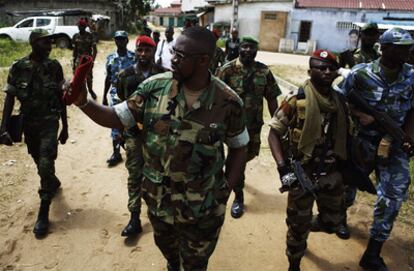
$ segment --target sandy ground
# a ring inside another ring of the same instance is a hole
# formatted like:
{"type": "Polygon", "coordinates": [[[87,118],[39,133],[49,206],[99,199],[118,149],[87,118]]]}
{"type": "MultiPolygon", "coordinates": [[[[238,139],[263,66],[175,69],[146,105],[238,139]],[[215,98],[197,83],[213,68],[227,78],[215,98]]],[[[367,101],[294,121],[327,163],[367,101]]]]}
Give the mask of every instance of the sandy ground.
{"type": "MultiPolygon", "coordinates": [[[[53,202],[50,215],[51,227],[49,236],[42,240],[36,240],[31,232],[36,219],[39,200],[36,192],[39,184],[36,169],[23,144],[12,147],[0,146],[0,181],[3,197],[0,202],[0,270],[165,270],[166,263],[153,241],[152,229],[146,215],[146,208],[144,203],[142,218],[144,232],[135,240],[126,240],[119,235],[129,217],[127,206],[126,168],[122,164],[110,169],[106,167],[106,160],[111,152],[111,141],[109,137],[109,130],[98,126],[76,108],[69,108],[70,139],[67,144],[59,147],[59,156],[56,163],[57,175],[62,182],[62,189],[53,202]]],[[[247,165],[246,205],[246,213],[239,221],[231,218],[229,211],[216,249],[210,261],[209,270],[228,271],[246,271],[287,270],[288,263],[284,253],[286,229],[285,219],[286,196],[278,193],[279,182],[266,138],[268,129],[263,130],[263,147],[260,156],[247,165]]],[[[358,261],[365,247],[372,209],[368,206],[358,203],[351,209],[350,224],[353,236],[349,241],[340,240],[336,236],[320,233],[310,234],[308,250],[302,264],[302,270],[311,271],[322,271],[359,270],[358,261]]],[[[384,251],[385,259],[391,270],[405,271],[413,269],[413,234],[397,222],[391,239],[386,245],[384,251]]],[[[101,53],[94,69],[95,90],[102,96],[104,76],[104,61],[101,53]]],[[[229,204],[234,199],[232,195],[229,204]]]]}

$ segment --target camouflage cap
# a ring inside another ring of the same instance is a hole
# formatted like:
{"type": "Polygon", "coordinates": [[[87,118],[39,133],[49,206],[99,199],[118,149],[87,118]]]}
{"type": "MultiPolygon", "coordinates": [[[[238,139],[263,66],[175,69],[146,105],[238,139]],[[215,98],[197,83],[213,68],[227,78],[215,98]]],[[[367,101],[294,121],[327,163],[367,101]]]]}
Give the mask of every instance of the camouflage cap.
{"type": "Polygon", "coordinates": [[[410,45],[414,44],[414,40],[411,35],[408,31],[401,28],[396,27],[386,31],[380,36],[379,40],[380,44],[385,44],[404,45],[410,45]]]}
{"type": "Polygon", "coordinates": [[[119,30],[115,32],[114,37],[115,38],[128,38],[128,34],[127,32],[122,30],[119,30]]]}
{"type": "Polygon", "coordinates": [[[31,44],[37,40],[43,38],[48,38],[52,39],[57,35],[51,34],[45,29],[37,28],[32,30],[30,35],[29,38],[29,43],[31,44]]]}
{"type": "Polygon", "coordinates": [[[365,25],[361,27],[361,32],[367,31],[369,30],[373,31],[372,30],[376,31],[374,30],[378,31],[378,27],[377,23],[366,23],[365,25]]]}
{"type": "Polygon", "coordinates": [[[259,42],[255,37],[248,35],[244,35],[246,36],[242,36],[240,40],[240,43],[248,42],[250,43],[254,43],[258,45],[259,43],[259,42]]]}

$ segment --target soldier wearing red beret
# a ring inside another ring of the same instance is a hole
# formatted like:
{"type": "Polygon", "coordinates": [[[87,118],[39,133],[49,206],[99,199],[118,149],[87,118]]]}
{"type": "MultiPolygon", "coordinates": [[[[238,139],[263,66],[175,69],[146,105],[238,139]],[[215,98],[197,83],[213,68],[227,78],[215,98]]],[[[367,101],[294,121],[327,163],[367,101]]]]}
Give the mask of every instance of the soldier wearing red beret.
{"type": "MultiPolygon", "coordinates": [[[[122,231],[121,235],[127,237],[135,236],[143,231],[142,230],[140,219],[141,203],[141,187],[143,160],[142,153],[142,138],[139,128],[136,126],[124,132],[123,136],[125,141],[126,159],[125,165],[128,171],[128,208],[131,214],[130,220],[126,227],[122,231]]],[[[141,35],[135,40],[136,46],[135,57],[137,62],[133,65],[126,68],[119,73],[119,85],[117,88],[117,94],[121,100],[126,100],[137,88],[140,83],[149,77],[165,71],[162,67],[154,63],[154,55],[156,44],[153,39],[145,35],[141,35]]]]}
{"type": "Polygon", "coordinates": [[[337,76],[338,64],[335,55],[325,50],[316,50],[310,58],[308,73],[310,77],[298,90],[289,94],[274,114],[270,122],[269,145],[276,162],[282,186],[281,191],[288,191],[287,216],[286,222],[288,226],[286,254],[289,260],[289,271],[300,271],[300,262],[305,252],[310,231],[326,231],[332,233],[336,231],[343,218],[343,213],[342,209],[344,189],[342,174],[339,170],[339,162],[347,159],[347,134],[349,130],[350,120],[347,107],[342,96],[332,89],[332,83],[337,76]],[[318,206],[319,214],[312,220],[312,209],[315,199],[318,206]]]}

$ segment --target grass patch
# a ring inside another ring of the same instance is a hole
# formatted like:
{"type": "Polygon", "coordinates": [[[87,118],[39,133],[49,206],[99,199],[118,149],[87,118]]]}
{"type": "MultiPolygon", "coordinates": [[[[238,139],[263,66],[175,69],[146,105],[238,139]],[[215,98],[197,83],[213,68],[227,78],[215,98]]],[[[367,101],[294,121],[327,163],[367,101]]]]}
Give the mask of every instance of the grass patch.
{"type": "Polygon", "coordinates": [[[16,42],[6,39],[0,39],[0,67],[7,67],[11,65],[14,61],[30,53],[31,49],[28,43],[22,43],[16,42]]]}

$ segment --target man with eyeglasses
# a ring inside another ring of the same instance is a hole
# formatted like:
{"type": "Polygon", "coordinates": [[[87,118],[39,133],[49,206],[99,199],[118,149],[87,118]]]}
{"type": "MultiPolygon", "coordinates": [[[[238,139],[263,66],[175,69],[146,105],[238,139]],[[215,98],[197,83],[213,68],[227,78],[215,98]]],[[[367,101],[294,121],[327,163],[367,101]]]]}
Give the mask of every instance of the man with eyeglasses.
{"type": "Polygon", "coordinates": [[[347,159],[347,135],[350,129],[350,119],[344,97],[332,89],[332,83],[337,76],[339,65],[336,60],[336,56],[325,50],[319,50],[314,52],[310,59],[309,79],[305,81],[302,87],[287,96],[273,116],[270,122],[269,145],[276,163],[282,185],[281,191],[288,191],[287,216],[286,222],[288,226],[286,255],[289,261],[289,271],[300,271],[300,262],[306,250],[308,236],[311,229],[312,209],[315,200],[315,196],[304,188],[298,180],[299,176],[293,170],[293,163],[300,164],[313,186],[313,190],[317,197],[316,201],[319,213],[317,219],[320,226],[333,233],[340,224],[343,218],[343,213],[342,209],[344,188],[341,174],[339,170],[339,162],[347,159]]]}
{"type": "MultiPolygon", "coordinates": [[[[217,76],[233,89],[239,95],[243,101],[246,114],[246,124],[250,139],[247,150],[247,162],[259,155],[261,140],[261,131],[263,124],[263,98],[267,99],[268,111],[272,116],[277,107],[277,96],[281,94],[280,88],[277,84],[271,71],[265,64],[255,61],[259,42],[254,38],[250,36],[242,36],[239,49],[239,58],[236,59],[226,64],[218,70],[217,76]]],[[[235,198],[231,208],[231,214],[233,218],[240,218],[244,212],[244,195],[243,191],[245,179],[244,173],[245,169],[243,169],[241,177],[234,189],[235,194],[235,198]]]]}
{"type": "MultiPolygon", "coordinates": [[[[134,52],[127,50],[128,38],[128,32],[120,30],[115,32],[114,37],[115,42],[117,49],[117,51],[109,55],[108,54],[106,65],[106,75],[104,88],[103,101],[103,105],[108,105],[108,100],[107,96],[109,91],[109,106],[113,106],[120,102],[119,98],[117,94],[118,74],[120,71],[134,64],[135,62],[135,57],[134,52]]],[[[120,151],[121,145],[123,140],[122,137],[122,131],[117,129],[112,129],[111,133],[113,149],[113,153],[107,161],[108,167],[112,167],[117,165],[122,161],[122,157],[120,151]]]]}
{"type": "MultiPolygon", "coordinates": [[[[141,209],[141,198],[142,168],[144,163],[142,155],[142,133],[137,124],[123,133],[125,144],[126,158],[125,165],[128,171],[128,208],[131,215],[128,224],[120,234],[125,237],[132,237],[137,235],[142,232],[140,217],[141,209]]],[[[123,70],[118,75],[118,79],[117,94],[121,101],[125,101],[137,89],[138,85],[148,78],[154,75],[165,71],[162,67],[154,64],[154,56],[156,44],[150,37],[143,35],[136,38],[136,46],[135,57],[137,62],[123,70]]]]}
{"type": "Polygon", "coordinates": [[[215,38],[209,30],[201,27],[191,27],[182,32],[172,50],[172,72],[155,75],[143,82],[127,100],[111,108],[101,106],[88,98],[84,89],[75,103],[83,112],[100,125],[108,127],[127,128],[136,126],[138,121],[142,126],[144,166],[142,187],[143,197],[148,207],[148,217],[153,227],[155,242],[167,260],[167,269],[171,271],[186,270],[207,270],[208,260],[215,248],[224,219],[227,202],[231,189],[237,181],[246,159],[245,147],[249,141],[241,100],[236,93],[221,81],[211,75],[208,69],[215,50],[216,42],[215,38]],[[224,142],[228,147],[228,156],[224,157],[224,142]]]}

